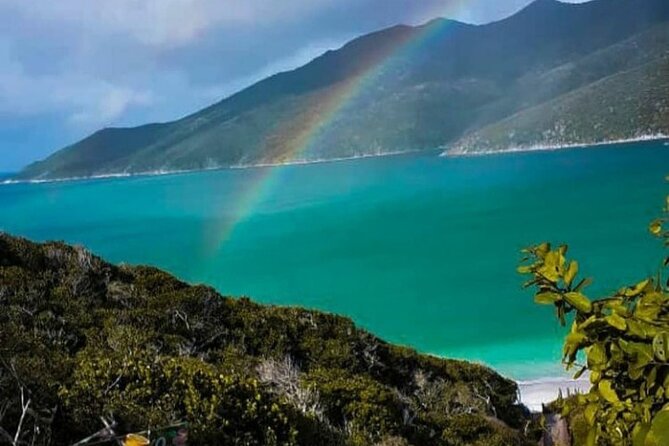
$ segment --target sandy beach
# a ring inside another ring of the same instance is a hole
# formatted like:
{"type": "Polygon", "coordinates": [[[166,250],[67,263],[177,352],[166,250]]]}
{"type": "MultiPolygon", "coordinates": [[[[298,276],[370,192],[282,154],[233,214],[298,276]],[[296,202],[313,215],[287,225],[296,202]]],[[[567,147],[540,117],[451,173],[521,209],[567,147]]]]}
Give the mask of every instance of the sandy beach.
{"type": "Polygon", "coordinates": [[[535,380],[518,382],[521,402],[534,412],[540,412],[542,405],[554,401],[558,396],[561,390],[563,396],[575,393],[584,393],[589,391],[591,385],[588,376],[584,376],[577,380],[566,378],[544,378],[535,380]]]}

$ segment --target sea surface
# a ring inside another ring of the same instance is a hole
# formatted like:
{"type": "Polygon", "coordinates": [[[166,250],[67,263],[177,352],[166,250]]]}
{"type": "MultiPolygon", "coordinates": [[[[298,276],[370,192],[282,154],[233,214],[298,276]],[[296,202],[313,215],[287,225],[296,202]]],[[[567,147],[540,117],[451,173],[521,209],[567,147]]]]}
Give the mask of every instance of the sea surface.
{"type": "Polygon", "coordinates": [[[408,345],[426,353],[485,362],[510,377],[523,380],[562,375],[559,359],[564,330],[558,326],[551,308],[534,305],[530,291],[521,289],[522,278],[515,271],[522,247],[546,240],[570,245],[569,254],[580,261],[581,270],[596,279],[588,294],[598,296],[657,272],[663,252],[661,244],[647,233],[648,222],[659,214],[669,188],[663,178],[669,173],[669,148],[660,143],[639,143],[621,146],[455,158],[438,157],[435,152],[308,165],[211,171],[175,175],[32,184],[13,184],[0,186],[0,230],[38,240],[58,239],[82,245],[112,261],[156,265],[190,282],[211,284],[226,295],[247,296],[265,303],[302,306],[349,315],[360,325],[389,341],[408,345]]]}

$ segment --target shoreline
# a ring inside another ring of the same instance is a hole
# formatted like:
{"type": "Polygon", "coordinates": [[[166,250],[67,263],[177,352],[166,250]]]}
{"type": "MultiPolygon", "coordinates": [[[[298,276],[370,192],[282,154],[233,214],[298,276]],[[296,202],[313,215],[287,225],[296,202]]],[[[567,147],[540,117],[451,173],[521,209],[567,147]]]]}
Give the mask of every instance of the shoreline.
{"type": "Polygon", "coordinates": [[[623,145],[641,142],[664,142],[664,146],[669,146],[669,135],[660,133],[651,135],[643,135],[638,137],[589,143],[571,143],[550,145],[514,146],[501,150],[486,150],[471,152],[451,152],[444,145],[430,149],[422,149],[364,154],[343,157],[312,159],[314,160],[304,159],[284,162],[264,163],[236,164],[225,166],[217,166],[194,169],[159,170],[135,172],[122,172],[48,179],[33,179],[17,180],[11,179],[0,180],[0,185],[27,184],[35,184],[97,180],[123,178],[164,176],[214,171],[295,166],[349,161],[362,159],[386,157],[406,155],[424,152],[439,151],[438,157],[448,157],[453,158],[513,154],[529,152],[552,151],[567,149],[585,149],[595,147],[623,145]]]}
{"type": "Polygon", "coordinates": [[[587,393],[591,386],[588,375],[586,374],[577,380],[567,377],[549,377],[532,380],[522,381],[515,381],[518,385],[520,402],[526,406],[532,412],[541,412],[543,404],[546,404],[556,400],[561,392],[563,396],[578,393],[587,393]]]}
{"type": "Polygon", "coordinates": [[[447,149],[438,156],[443,157],[471,157],[508,154],[529,152],[552,151],[567,149],[585,149],[594,147],[624,145],[642,142],[660,142],[665,141],[665,146],[669,141],[669,135],[661,133],[642,136],[605,141],[586,143],[545,144],[538,144],[526,146],[511,146],[503,150],[489,149],[478,151],[463,151],[451,152],[447,149]]]}
{"type": "Polygon", "coordinates": [[[0,185],[25,184],[35,184],[82,181],[122,178],[143,177],[152,177],[227,170],[255,169],[292,166],[296,166],[349,161],[363,159],[397,156],[413,154],[423,152],[443,150],[443,147],[437,147],[433,149],[421,149],[401,151],[392,151],[386,152],[355,155],[346,157],[326,158],[310,160],[306,159],[283,162],[267,163],[241,164],[235,164],[227,166],[217,166],[193,169],[160,170],[136,172],[123,172],[61,178],[45,179],[32,179],[18,180],[8,179],[0,181],[0,185]]]}

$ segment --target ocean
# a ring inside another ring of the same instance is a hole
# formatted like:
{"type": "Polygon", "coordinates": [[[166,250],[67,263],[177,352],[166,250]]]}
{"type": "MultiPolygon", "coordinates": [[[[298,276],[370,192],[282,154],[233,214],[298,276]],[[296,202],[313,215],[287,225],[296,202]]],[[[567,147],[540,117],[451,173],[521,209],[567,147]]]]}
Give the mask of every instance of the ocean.
{"type": "Polygon", "coordinates": [[[570,244],[569,255],[580,261],[581,271],[595,280],[586,293],[595,298],[657,272],[663,252],[661,244],[647,233],[648,222],[659,214],[669,189],[664,177],[669,173],[669,148],[659,141],[614,146],[454,158],[436,156],[433,152],[304,165],[222,170],[179,174],[0,186],[0,230],[38,240],[61,240],[82,245],[113,262],[156,265],[191,283],[207,283],[226,295],[247,296],[264,303],[302,306],[351,316],[358,324],[386,340],[410,346],[422,352],[482,362],[513,378],[523,380],[564,376],[560,363],[561,340],[566,330],[558,326],[551,308],[534,305],[531,292],[520,287],[524,279],[515,272],[523,246],[544,241],[570,244]]]}

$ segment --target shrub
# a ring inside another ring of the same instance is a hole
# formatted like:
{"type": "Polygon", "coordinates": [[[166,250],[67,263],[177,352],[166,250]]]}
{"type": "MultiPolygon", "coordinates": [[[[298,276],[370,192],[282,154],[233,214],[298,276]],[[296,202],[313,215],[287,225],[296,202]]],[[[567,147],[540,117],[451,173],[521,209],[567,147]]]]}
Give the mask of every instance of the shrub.
{"type": "Polygon", "coordinates": [[[116,434],[136,432],[183,420],[189,424],[189,438],[197,444],[365,446],[376,443],[446,446],[463,443],[457,438],[447,438],[441,434],[456,422],[455,417],[465,412],[483,428],[472,433],[472,444],[503,445],[499,432],[523,445],[526,438],[518,429],[529,419],[517,401],[517,385],[483,366],[422,355],[408,348],[393,346],[356,327],[350,319],[315,311],[259,305],[246,298],[235,299],[223,297],[207,286],[190,286],[155,268],[111,265],[83,250],[58,243],[36,244],[0,233],[0,403],[0,442],[12,437],[22,416],[21,394],[30,402],[18,445],[70,445],[101,429],[100,417],[116,422],[116,434]],[[414,379],[417,374],[425,377],[422,390],[414,379]]]}
{"type": "MultiPolygon", "coordinates": [[[[565,415],[576,414],[585,418],[588,426],[587,435],[576,443],[587,445],[614,445],[657,446],[669,444],[669,291],[659,272],[656,278],[646,278],[609,296],[593,300],[584,295],[590,279],[578,279],[579,269],[577,261],[566,259],[567,246],[554,247],[544,243],[525,250],[527,262],[519,267],[519,272],[530,275],[531,279],[524,285],[536,288],[535,303],[555,306],[557,318],[563,326],[570,322],[570,330],[564,341],[563,360],[567,369],[577,368],[576,379],[588,370],[592,387],[589,393],[562,401],[559,405],[565,415]]],[[[666,217],[651,222],[650,231],[653,235],[663,238],[665,246],[669,246],[669,231],[662,230],[666,217]]],[[[669,213],[669,196],[665,210],[669,213]]],[[[669,265],[668,257],[663,266],[669,265]]]]}

